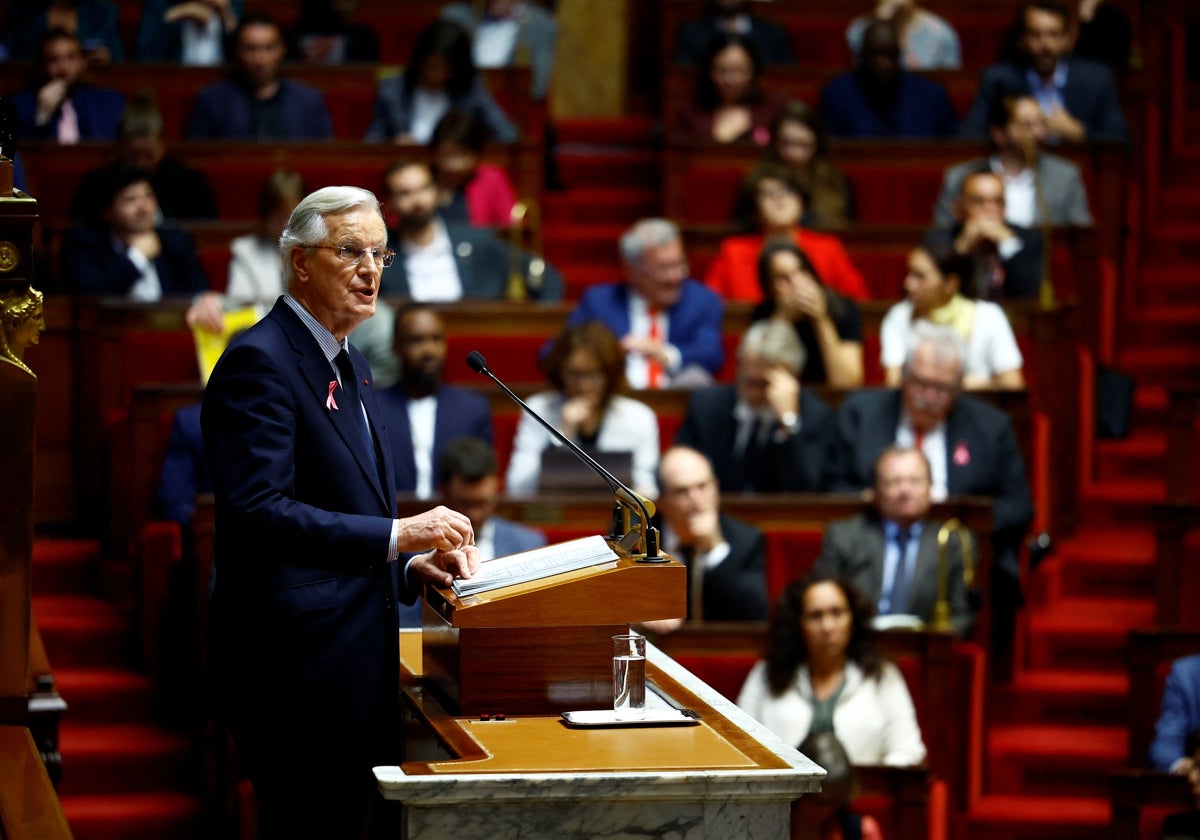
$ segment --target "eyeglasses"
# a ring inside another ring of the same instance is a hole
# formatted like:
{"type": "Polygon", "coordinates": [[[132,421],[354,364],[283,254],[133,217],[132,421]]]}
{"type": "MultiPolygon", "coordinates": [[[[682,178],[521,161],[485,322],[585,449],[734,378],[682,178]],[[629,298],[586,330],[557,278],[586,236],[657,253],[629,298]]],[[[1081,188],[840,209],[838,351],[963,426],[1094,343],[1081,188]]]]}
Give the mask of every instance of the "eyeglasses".
{"type": "Polygon", "coordinates": [[[375,263],[385,268],[391,266],[395,257],[395,252],[385,248],[363,248],[349,244],[335,246],[327,245],[315,245],[307,247],[315,249],[332,251],[342,262],[359,265],[369,253],[375,263]]]}

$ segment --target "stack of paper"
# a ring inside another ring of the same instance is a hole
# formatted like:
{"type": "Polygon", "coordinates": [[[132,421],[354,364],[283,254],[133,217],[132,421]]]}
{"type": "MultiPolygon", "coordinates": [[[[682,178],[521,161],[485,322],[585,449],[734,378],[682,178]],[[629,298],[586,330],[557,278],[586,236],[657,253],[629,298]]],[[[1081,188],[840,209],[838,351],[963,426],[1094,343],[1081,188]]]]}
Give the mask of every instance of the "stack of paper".
{"type": "Polygon", "coordinates": [[[597,535],[539,548],[482,563],[476,575],[470,579],[455,580],[451,586],[457,596],[475,594],[618,560],[617,556],[602,537],[597,535]]]}

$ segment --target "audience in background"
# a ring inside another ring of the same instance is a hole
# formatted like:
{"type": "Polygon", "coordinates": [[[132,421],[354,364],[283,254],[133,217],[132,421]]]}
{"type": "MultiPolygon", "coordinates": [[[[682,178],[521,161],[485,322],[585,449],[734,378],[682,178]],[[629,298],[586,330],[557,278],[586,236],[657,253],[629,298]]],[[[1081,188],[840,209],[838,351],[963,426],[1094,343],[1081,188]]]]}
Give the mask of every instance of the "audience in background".
{"type": "Polygon", "coordinates": [[[819,109],[831,136],[850,138],[925,138],[954,136],[958,129],[958,119],[946,90],[938,83],[905,69],[902,65],[896,26],[889,20],[874,20],[865,27],[857,65],[853,70],[838,76],[825,85],[820,94],[819,109]]]}
{"type": "Polygon", "coordinates": [[[90,85],[81,81],[87,66],[78,36],[61,27],[54,27],[44,31],[38,41],[34,61],[36,68],[34,81],[31,86],[16,92],[12,97],[19,121],[22,138],[50,140],[66,145],[87,141],[110,140],[115,137],[124,106],[124,98],[118,92],[90,85]]]}
{"type": "Polygon", "coordinates": [[[98,229],[82,226],[72,227],[64,237],[62,245],[62,281],[67,291],[79,294],[120,296],[132,301],[153,302],[166,297],[192,296],[208,291],[209,285],[191,236],[183,231],[155,225],[159,214],[156,197],[148,173],[134,169],[124,169],[114,174],[105,193],[103,227],[98,229]]]}
{"type": "MultiPolygon", "coordinates": [[[[688,567],[687,620],[722,621],[761,621],[768,617],[767,590],[765,567],[765,537],[759,529],[720,510],[720,488],[708,458],[702,452],[683,446],[672,446],[662,456],[659,466],[659,496],[657,506],[662,522],[662,549],[688,567]]],[[[682,625],[685,619],[677,618],[644,622],[644,629],[657,634],[671,633],[682,625]]]]}
{"type": "Polygon", "coordinates": [[[642,219],[622,235],[618,248],[628,276],[625,282],[593,285],[586,289],[566,322],[571,328],[593,320],[605,324],[620,340],[625,356],[625,380],[634,388],[694,387],[709,383],[723,364],[722,332],[723,305],[720,298],[689,276],[688,266],[678,227],[663,219],[642,219]]]}
{"type": "Polygon", "coordinates": [[[140,62],[174,62],[189,66],[217,66],[225,62],[225,41],[236,29],[244,8],[244,0],[144,0],[135,48],[135,55],[140,62]]]}
{"type": "Polygon", "coordinates": [[[1018,34],[1017,55],[984,70],[980,80],[979,93],[963,122],[962,131],[965,136],[985,137],[988,130],[988,116],[996,100],[1008,96],[1027,94],[1035,97],[1047,118],[1047,138],[1048,142],[1099,140],[1129,141],[1129,134],[1112,73],[1108,67],[1070,54],[1070,13],[1064,4],[1055,0],[1030,0],[1020,6],[1016,23],[1018,34]]]}
{"type": "MultiPolygon", "coordinates": [[[[777,165],[761,165],[743,180],[742,189],[747,197],[752,196],[758,233],[731,236],[723,239],[705,277],[706,285],[727,301],[761,302],[764,296],[757,269],[760,254],[767,238],[791,238],[805,253],[826,285],[842,295],[858,300],[865,300],[868,296],[865,280],[851,261],[841,241],[833,235],[811,231],[799,226],[809,200],[803,186],[790,171],[777,165]]],[[[748,197],[743,203],[751,204],[748,197]]]]}
{"type": "Polygon", "coordinates": [[[481,560],[485,561],[538,548],[547,544],[546,536],[540,531],[511,521],[496,514],[500,484],[496,453],[490,444],[477,437],[458,437],[447,442],[438,462],[438,486],[441,503],[453,510],[466,514],[471,521],[481,560]]]}
{"type": "Polygon", "coordinates": [[[312,64],[338,65],[347,64],[378,64],[380,60],[379,36],[373,27],[353,20],[359,4],[357,0],[302,0],[298,19],[288,36],[289,56],[294,60],[312,64]]]}
{"type": "Polygon", "coordinates": [[[989,169],[968,174],[961,183],[958,199],[954,205],[954,224],[947,228],[935,228],[925,237],[930,244],[949,244],[956,253],[971,258],[972,272],[962,279],[963,291],[969,296],[981,299],[1037,298],[1042,283],[1046,243],[1038,229],[1018,227],[1005,221],[1006,209],[1005,185],[1002,178],[989,169]]]}
{"type": "Polygon", "coordinates": [[[858,16],[848,27],[845,35],[851,56],[860,56],[865,30],[872,20],[891,20],[898,34],[902,51],[902,63],[908,70],[953,70],[961,67],[961,49],[958,36],[953,27],[941,17],[920,7],[915,0],[874,0],[872,13],[858,16]]]}
{"type": "Polygon", "coordinates": [[[61,30],[75,36],[81,48],[82,55],[88,65],[101,66],[124,60],[124,49],[119,30],[117,5],[109,0],[46,0],[39,2],[7,0],[4,11],[4,43],[10,59],[15,61],[36,60],[44,54],[40,44],[47,34],[55,30],[61,30]]]}
{"type": "Polygon", "coordinates": [[[445,326],[440,316],[428,307],[414,306],[403,309],[395,318],[394,353],[400,363],[399,378],[394,386],[377,391],[377,401],[385,419],[393,455],[397,490],[428,499],[434,492],[437,466],[450,440],[465,436],[474,437],[490,445],[493,439],[490,408],[485,398],[477,392],[443,383],[443,374],[446,358],[445,326]]]}
{"type": "Polygon", "coordinates": [[[439,213],[446,223],[499,227],[507,227],[513,222],[512,214],[516,200],[515,192],[504,169],[498,166],[482,162],[488,131],[476,115],[452,109],[440,119],[434,130],[429,144],[433,171],[438,190],[439,213]]]}
{"type": "Polygon", "coordinates": [[[88,171],[81,179],[70,208],[72,222],[95,226],[101,225],[105,201],[105,189],[116,172],[123,168],[135,168],[148,172],[158,203],[161,220],[173,221],[215,219],[219,212],[204,172],[189,167],[167,153],[163,118],[150,91],[142,91],[124,109],[117,130],[115,160],[101,167],[88,171]]]}
{"type": "Polygon", "coordinates": [[[968,390],[994,389],[1015,390],[1024,389],[1023,359],[1006,314],[1000,306],[987,300],[975,300],[962,294],[963,277],[970,278],[974,265],[969,257],[958,253],[947,243],[924,243],[908,255],[908,269],[904,282],[905,299],[890,307],[880,327],[881,361],[887,386],[896,388],[901,384],[903,363],[917,323],[927,322],[953,329],[963,341],[966,348],[962,386],[968,390]]]}
{"type": "Polygon", "coordinates": [[[1059,156],[1043,152],[1038,145],[1045,139],[1046,119],[1035,98],[1029,95],[1002,97],[994,102],[988,120],[988,132],[993,154],[960,163],[947,168],[934,212],[934,224],[941,227],[948,227],[954,223],[954,205],[966,177],[973,172],[990,170],[1004,180],[1005,211],[1004,218],[1009,223],[1023,227],[1032,227],[1043,224],[1089,226],[1093,223],[1086,192],[1078,165],[1059,156]]]}
{"type": "Polygon", "coordinates": [[[784,97],[764,91],[760,82],[761,62],[751,41],[740,34],[722,34],[714,37],[704,55],[697,74],[694,100],[677,111],[672,132],[676,140],[724,143],[751,142],[765,146],[769,140],[769,127],[775,120],[786,102],[784,97]]]}
{"type": "Polygon", "coordinates": [[[440,302],[464,299],[503,299],[508,296],[511,274],[516,270],[523,285],[523,294],[531,299],[546,301],[560,300],[563,294],[562,278],[555,268],[540,258],[512,248],[488,229],[459,224],[447,225],[437,214],[437,189],[429,164],[417,161],[402,161],[390,167],[384,177],[388,208],[396,217],[397,227],[389,232],[389,247],[397,253],[396,263],[383,275],[382,288],[385,294],[405,296],[421,302],[440,302]]]}
{"type": "Polygon", "coordinates": [[[1172,664],[1164,685],[1159,715],[1155,725],[1155,736],[1149,748],[1148,762],[1153,769],[1191,777],[1199,769],[1193,750],[1187,750],[1187,740],[1200,729],[1200,654],[1177,658],[1172,664]]]}
{"type": "MultiPolygon", "coordinates": [[[[621,394],[625,387],[623,351],[615,335],[601,323],[592,321],[565,329],[554,342],[543,362],[543,368],[553,389],[532,395],[528,400],[529,406],[578,445],[592,452],[632,452],[632,489],[649,498],[658,497],[656,474],[659,456],[659,427],[654,412],[644,404],[621,394]]],[[[558,446],[547,430],[527,414],[522,414],[517,428],[505,483],[507,493],[517,496],[529,496],[537,490],[542,469],[542,454],[548,447],[558,446]]]]}
{"type": "MultiPolygon", "coordinates": [[[[848,580],[875,604],[877,615],[914,615],[926,623],[932,622],[939,590],[938,532],[943,523],[931,519],[931,474],[928,460],[917,450],[893,446],[884,450],[875,461],[872,504],[869,511],[829,523],[825,529],[821,552],[816,561],[815,571],[848,580]]],[[[975,618],[972,600],[964,574],[964,549],[958,537],[952,536],[946,546],[946,596],[954,629],[960,638],[967,635],[975,618]]],[[[971,558],[977,563],[979,555],[973,537],[969,537],[971,558]]]]}
{"type": "Polygon", "coordinates": [[[778,24],[749,13],[750,0],[704,0],[705,12],[703,17],[683,22],[676,33],[673,61],[681,64],[700,65],[710,43],[715,35],[738,34],[746,37],[753,45],[763,64],[795,64],[795,59],[787,30],[778,24]]]}
{"type": "Polygon", "coordinates": [[[451,2],[442,9],[441,18],[459,24],[473,40],[472,54],[475,66],[481,68],[508,67],[527,59],[532,71],[531,94],[535,100],[542,101],[547,96],[554,71],[558,26],[553,14],[536,3],[519,0],[483,0],[483,2],[451,2]]]}
{"type": "Polygon", "coordinates": [[[834,413],[800,381],[800,373],[804,366],[804,350],[791,326],[775,320],[752,323],[739,343],[737,382],[691,391],[685,415],[674,442],[703,452],[711,463],[724,493],[782,492],[818,492],[830,490],[838,474],[839,443],[834,413]]]}
{"type": "Polygon", "coordinates": [[[801,378],[808,384],[826,384],[838,388],[861,387],[864,377],[861,314],[856,303],[826,287],[805,253],[789,238],[768,240],[759,259],[758,270],[763,299],[751,315],[754,320],[774,319],[793,325],[805,351],[806,360],[801,378]]]}
{"type": "Polygon", "coordinates": [[[198,91],[188,130],[189,139],[279,141],[332,139],[332,121],[321,91],[286,77],[282,71],[286,49],[282,30],[274,20],[259,14],[248,14],[241,20],[233,37],[233,60],[229,76],[198,91]]]}
{"type": "Polygon", "coordinates": [[[473,61],[471,39],[461,26],[450,21],[439,20],[418,33],[412,53],[402,75],[382,79],[378,86],[374,103],[372,120],[366,134],[367,141],[426,144],[439,121],[451,108],[472,113],[483,122],[494,140],[505,143],[514,142],[518,137],[518,131],[491,95],[478,75],[473,61]]]}

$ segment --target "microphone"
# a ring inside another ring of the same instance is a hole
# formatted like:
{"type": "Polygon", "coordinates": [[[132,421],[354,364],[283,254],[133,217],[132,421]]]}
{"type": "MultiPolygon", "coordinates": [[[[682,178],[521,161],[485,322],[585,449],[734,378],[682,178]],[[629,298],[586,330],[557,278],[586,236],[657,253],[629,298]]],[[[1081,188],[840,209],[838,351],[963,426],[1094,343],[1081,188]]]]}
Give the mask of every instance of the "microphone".
{"type": "Polygon", "coordinates": [[[640,563],[666,563],[667,559],[659,554],[658,530],[649,524],[654,506],[652,502],[634,491],[621,481],[586,452],[530,407],[488,368],[484,356],[477,351],[471,351],[466,360],[467,365],[474,371],[490,378],[518,405],[578,458],[586,464],[606,482],[614,494],[616,506],[614,511],[613,538],[640,563]],[[631,510],[641,516],[637,533],[629,528],[628,514],[631,510]],[[632,550],[640,541],[643,552],[635,556],[632,550]],[[641,539],[630,540],[636,533],[641,539]]]}

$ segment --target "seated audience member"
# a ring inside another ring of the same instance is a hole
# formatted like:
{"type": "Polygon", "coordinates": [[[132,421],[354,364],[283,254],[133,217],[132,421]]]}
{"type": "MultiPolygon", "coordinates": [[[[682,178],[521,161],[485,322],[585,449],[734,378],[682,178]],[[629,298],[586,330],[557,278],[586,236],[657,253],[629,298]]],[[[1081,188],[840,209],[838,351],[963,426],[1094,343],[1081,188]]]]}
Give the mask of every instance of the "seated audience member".
{"type": "Polygon", "coordinates": [[[892,306],[885,315],[880,329],[881,361],[887,387],[898,387],[902,380],[902,368],[915,325],[924,322],[952,328],[963,341],[966,349],[962,387],[968,390],[994,389],[1017,390],[1024,388],[1023,359],[1005,311],[998,304],[985,300],[974,300],[961,294],[962,278],[971,274],[972,264],[968,257],[957,254],[950,245],[928,243],[914,249],[908,256],[908,269],[904,282],[905,299],[892,306]]]}
{"type": "MultiPolygon", "coordinates": [[[[821,552],[816,561],[816,571],[850,581],[875,604],[877,615],[915,615],[927,623],[933,620],[938,591],[938,531],[943,523],[929,519],[932,502],[930,466],[924,455],[916,450],[892,446],[884,450],[875,462],[873,503],[870,511],[831,522],[825,529],[821,552]]],[[[951,537],[947,544],[947,597],[956,634],[964,638],[973,623],[974,613],[964,575],[963,549],[957,537],[951,537]]],[[[970,552],[975,559],[979,556],[972,537],[970,552]]]]}
{"type": "MultiPolygon", "coordinates": [[[[654,499],[658,494],[656,476],[660,449],[657,418],[649,407],[620,393],[625,388],[623,352],[614,334],[601,323],[593,321],[565,329],[554,342],[542,364],[553,390],[533,394],[528,400],[529,406],[578,445],[592,452],[632,452],[632,488],[644,496],[654,499]]],[[[505,483],[509,495],[527,496],[538,489],[543,451],[557,444],[546,430],[530,416],[523,414],[517,428],[505,483]]]]}
{"type": "Polygon", "coordinates": [[[947,168],[934,212],[934,224],[942,228],[954,224],[954,202],[959,195],[963,181],[970,173],[991,170],[1004,181],[1005,210],[1004,218],[1008,223],[1028,228],[1043,224],[1089,226],[1092,222],[1085,186],[1078,166],[1067,159],[1040,151],[1039,144],[1044,140],[1046,131],[1045,117],[1033,96],[1023,95],[996,99],[990,112],[988,133],[993,152],[989,157],[973,159],[947,168]]]}
{"type": "Polygon", "coordinates": [[[486,561],[542,547],[548,542],[541,531],[515,523],[496,514],[500,483],[496,453],[490,444],[476,437],[459,437],[447,442],[438,462],[438,484],[441,504],[463,513],[470,518],[481,560],[486,561]]]}
{"type": "Polygon", "coordinates": [[[377,401],[385,417],[393,455],[397,490],[429,499],[435,487],[435,471],[449,441],[464,436],[474,437],[490,445],[493,438],[490,409],[486,399],[477,392],[444,383],[442,378],[446,357],[445,329],[440,315],[425,307],[416,306],[403,309],[395,318],[394,352],[400,363],[399,379],[392,387],[377,391],[377,401]]]}
{"type": "MultiPolygon", "coordinates": [[[[396,263],[383,275],[382,289],[385,294],[400,295],[424,302],[506,298],[514,259],[514,251],[491,230],[467,225],[448,225],[437,215],[437,190],[430,165],[420,161],[402,161],[389,168],[384,177],[388,206],[397,219],[397,227],[389,232],[389,247],[397,253],[396,263]]],[[[563,298],[563,281],[557,270],[540,258],[522,252],[515,255],[525,283],[526,297],[541,301],[554,301],[563,298]]]]}
{"type": "Polygon", "coordinates": [[[288,37],[290,57],[297,61],[313,64],[340,65],[345,64],[380,63],[379,39],[375,29],[364,23],[355,23],[353,19],[359,5],[358,0],[302,0],[298,19],[288,37]]]}
{"type": "Polygon", "coordinates": [[[736,34],[715,35],[704,56],[697,73],[695,99],[676,114],[672,135],[675,140],[724,143],[751,142],[765,146],[769,139],[769,128],[787,100],[780,96],[765,92],[760,84],[761,64],[752,44],[747,37],[736,34]]]}
{"type": "Polygon", "coordinates": [[[808,384],[824,384],[845,389],[863,385],[863,358],[861,314],[856,303],[827,288],[805,254],[790,238],[768,240],[759,259],[759,278],[765,300],[754,309],[753,320],[774,319],[793,325],[805,351],[806,360],[801,379],[808,384]]]}
{"type": "Polygon", "coordinates": [[[485,0],[485,2],[451,2],[441,10],[441,17],[457,24],[469,34],[473,43],[472,55],[475,66],[481,68],[497,68],[513,66],[526,53],[532,70],[531,95],[539,102],[546,98],[553,75],[559,26],[552,13],[535,2],[520,0],[485,0]]]}
{"type": "Polygon", "coordinates": [[[482,161],[488,133],[482,122],[474,115],[466,112],[451,110],[440,119],[430,141],[431,162],[438,191],[439,213],[446,223],[498,227],[508,227],[512,222],[512,213],[516,200],[515,192],[503,168],[482,161]]]}
{"type": "Polygon", "coordinates": [[[846,41],[851,55],[860,56],[865,28],[874,20],[889,20],[894,24],[900,40],[904,68],[911,70],[953,70],[961,67],[961,49],[958,36],[954,29],[946,20],[920,7],[915,0],[874,0],[872,13],[858,16],[847,28],[846,41]]]}
{"type": "MultiPolygon", "coordinates": [[[[855,217],[854,198],[850,182],[830,158],[828,135],[820,115],[803,101],[791,100],[782,109],[770,130],[770,141],[764,152],[763,166],[783,166],[803,185],[807,186],[808,197],[801,222],[804,227],[820,230],[844,230],[855,217]]],[[[735,220],[754,216],[750,208],[739,208],[735,213],[735,220]]],[[[741,196],[752,204],[756,196],[741,196]]]]}
{"type": "Polygon", "coordinates": [[[912,701],[900,670],[881,653],[871,623],[873,608],[860,591],[847,581],[815,571],[787,585],[769,625],[764,658],[754,665],[739,695],[737,705],[786,742],[797,745],[816,732],[833,731],[853,764],[907,766],[922,763],[926,754],[912,701]]]}
{"type": "Polygon", "coordinates": [[[286,228],[288,219],[298,203],[309,191],[301,174],[292,170],[278,169],[270,174],[260,189],[258,208],[259,229],[255,232],[235,238],[230,245],[231,254],[225,298],[232,305],[260,304],[269,307],[284,291],[282,266],[278,246],[279,237],[286,228]]]}
{"type": "Polygon", "coordinates": [[[1046,244],[1037,228],[1025,228],[1005,222],[1006,200],[1004,180],[989,169],[968,174],[962,181],[953,211],[955,222],[951,227],[934,229],[925,238],[932,245],[950,244],[954,251],[971,259],[973,267],[971,274],[964,278],[963,289],[968,295],[979,299],[1036,298],[1041,288],[1046,244]]]}
{"type": "Polygon", "coordinates": [[[697,281],[690,278],[679,230],[673,223],[662,219],[643,219],[623,234],[618,245],[628,278],[624,282],[594,285],[584,291],[576,308],[568,315],[567,325],[573,327],[592,320],[603,322],[620,340],[625,356],[625,378],[632,388],[694,387],[710,383],[723,364],[722,331],[723,301],[697,281]]]}
{"type": "Polygon", "coordinates": [[[685,417],[676,435],[674,444],[692,447],[709,458],[724,493],[777,492],[821,492],[830,489],[839,472],[836,417],[820,398],[804,387],[798,375],[804,366],[804,351],[791,325],[772,320],[753,323],[743,336],[738,351],[738,383],[695,390],[690,394],[685,417]]]}
{"type": "Polygon", "coordinates": [[[1186,745],[1187,753],[1191,758],[1192,768],[1186,775],[1191,789],[1192,805],[1187,810],[1170,814],[1163,820],[1162,836],[1163,840],[1200,840],[1200,763],[1200,729],[1189,734],[1186,745]]]}
{"type": "Polygon", "coordinates": [[[958,130],[957,118],[948,94],[940,84],[904,69],[900,59],[900,48],[895,26],[891,21],[874,20],[864,29],[862,46],[856,68],[833,79],[825,85],[820,94],[819,109],[831,136],[850,138],[924,138],[953,136],[958,130]]]}
{"type": "Polygon", "coordinates": [[[1188,776],[1200,769],[1193,751],[1186,748],[1186,740],[1200,728],[1200,654],[1177,658],[1172,664],[1164,685],[1159,716],[1155,725],[1155,736],[1149,748],[1149,765],[1157,770],[1188,776]]]}
{"type": "MultiPolygon", "coordinates": [[[[663,533],[661,544],[664,551],[688,565],[688,620],[725,621],[761,621],[768,617],[767,592],[765,569],[765,537],[759,529],[720,510],[720,488],[709,461],[703,453],[685,446],[673,446],[662,455],[659,467],[660,495],[657,502],[663,533]]],[[[666,619],[643,623],[649,632],[664,634],[672,632],[684,623],[684,619],[666,619]]]]}
{"type": "Polygon", "coordinates": [[[174,415],[163,462],[160,472],[156,498],[157,513],[166,519],[177,523],[181,529],[185,550],[192,548],[191,532],[196,496],[201,493],[212,493],[212,484],[207,472],[200,423],[200,402],[179,408],[174,415]]]}
{"type": "Polygon", "coordinates": [[[459,25],[450,21],[440,20],[422,30],[417,36],[410,59],[402,75],[381,79],[373,106],[373,116],[365,137],[366,141],[427,144],[439,120],[451,109],[472,113],[484,123],[493,140],[505,143],[514,142],[518,137],[518,130],[495,101],[478,75],[472,58],[470,37],[459,25]]]}
{"type": "Polygon", "coordinates": [[[277,22],[261,14],[247,14],[240,22],[232,39],[233,59],[229,76],[200,90],[197,95],[188,130],[189,139],[277,141],[326,140],[333,137],[332,121],[321,91],[285,76],[282,69],[286,49],[282,31],[277,22]]]}
{"type": "Polygon", "coordinates": [[[758,277],[758,260],[767,239],[780,237],[792,239],[803,250],[826,285],[840,294],[861,301],[868,297],[865,281],[850,259],[840,239],[835,236],[805,229],[799,226],[809,199],[801,183],[787,170],[777,166],[761,165],[748,175],[742,186],[748,204],[752,195],[759,232],[725,237],[705,277],[705,284],[725,300],[758,303],[763,300],[763,289],[758,277]]]}
{"type": "Polygon", "coordinates": [[[699,65],[714,35],[729,34],[742,34],[752,43],[763,64],[794,65],[795,59],[787,30],[780,25],[749,13],[750,0],[705,0],[705,15],[700,18],[683,22],[676,33],[673,61],[680,64],[699,65]]]}
{"type": "Polygon", "coordinates": [[[32,85],[13,94],[12,101],[16,109],[22,138],[52,140],[62,144],[74,144],[83,141],[110,140],[115,137],[125,101],[120,93],[83,83],[81,79],[87,67],[78,36],[59,26],[45,31],[37,43],[35,80],[32,85]]]}
{"type": "Polygon", "coordinates": [[[1078,14],[1078,28],[1073,51],[1074,56],[1106,64],[1117,77],[1129,70],[1132,51],[1132,25],[1128,14],[1118,6],[1104,0],[1079,0],[1077,8],[1078,14]]]}
{"type": "Polygon", "coordinates": [[[1008,96],[1027,94],[1035,97],[1047,118],[1047,138],[1050,142],[1107,139],[1128,142],[1129,134],[1112,74],[1108,67],[1070,54],[1070,13],[1064,4],[1055,0],[1029,0],[1020,7],[1016,21],[1018,29],[1017,56],[987,68],[982,74],[979,93],[963,122],[962,133],[966,136],[984,137],[988,129],[988,115],[996,100],[1008,96]]]}
{"type": "Polygon", "coordinates": [[[71,205],[70,216],[74,222],[94,226],[101,224],[105,188],[117,171],[123,168],[137,168],[149,174],[163,220],[170,221],[216,219],[218,211],[215,199],[203,172],[189,167],[167,153],[162,116],[151,95],[139,94],[126,106],[118,125],[116,141],[116,157],[112,162],[83,174],[71,205]]]}
{"type": "Polygon", "coordinates": [[[55,30],[61,30],[74,36],[81,48],[83,58],[89,66],[100,66],[124,61],[124,49],[120,34],[117,4],[108,0],[44,0],[40,2],[19,2],[8,0],[4,10],[4,39],[11,61],[35,60],[44,54],[40,45],[47,34],[55,30]]]}
{"type": "Polygon", "coordinates": [[[61,250],[64,289],[77,294],[121,296],[133,301],[154,302],[166,297],[192,296],[208,291],[208,282],[191,236],[180,230],[156,226],[158,206],[149,175],[141,170],[123,170],[113,177],[107,190],[102,229],[75,226],[65,234],[61,250]]]}
{"type": "Polygon", "coordinates": [[[236,29],[244,7],[242,0],[144,0],[135,48],[137,60],[145,62],[171,62],[191,66],[217,66],[225,61],[225,40],[236,29]]]}

